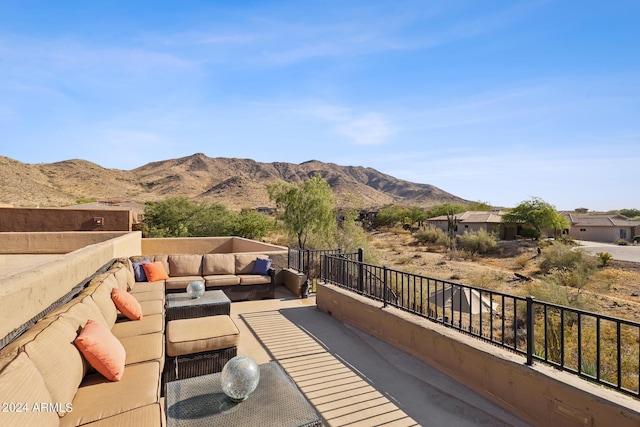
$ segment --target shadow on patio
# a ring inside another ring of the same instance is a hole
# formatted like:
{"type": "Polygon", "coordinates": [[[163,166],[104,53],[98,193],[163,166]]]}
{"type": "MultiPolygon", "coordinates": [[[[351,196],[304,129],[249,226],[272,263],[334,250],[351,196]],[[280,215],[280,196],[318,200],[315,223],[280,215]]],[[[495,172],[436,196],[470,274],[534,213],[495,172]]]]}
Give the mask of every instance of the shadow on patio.
{"type": "Polygon", "coordinates": [[[232,312],[241,330],[241,345],[238,353],[254,356],[260,364],[268,360],[277,360],[323,417],[327,426],[385,425],[404,426],[424,425],[487,426],[528,425],[512,414],[414,357],[363,332],[347,325],[318,310],[311,300],[285,299],[232,304],[232,312]],[[245,342],[255,339],[255,343],[245,342]]]}

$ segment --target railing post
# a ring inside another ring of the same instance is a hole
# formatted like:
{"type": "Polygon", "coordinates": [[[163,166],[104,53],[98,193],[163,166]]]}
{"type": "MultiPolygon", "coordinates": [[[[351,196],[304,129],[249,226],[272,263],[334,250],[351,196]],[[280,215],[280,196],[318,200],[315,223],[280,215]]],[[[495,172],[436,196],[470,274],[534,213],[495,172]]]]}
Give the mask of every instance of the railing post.
{"type": "Polygon", "coordinates": [[[361,293],[365,292],[364,291],[364,264],[363,266],[364,258],[364,252],[363,248],[359,248],[358,251],[358,291],[361,293]]]}
{"type": "Polygon", "coordinates": [[[534,314],[533,305],[534,299],[531,295],[526,298],[526,324],[527,334],[526,365],[532,365],[533,363],[534,348],[535,344],[534,337],[534,314]]]}
{"type": "Polygon", "coordinates": [[[386,308],[387,306],[387,289],[388,275],[388,271],[386,266],[383,266],[383,307],[386,308]]]}

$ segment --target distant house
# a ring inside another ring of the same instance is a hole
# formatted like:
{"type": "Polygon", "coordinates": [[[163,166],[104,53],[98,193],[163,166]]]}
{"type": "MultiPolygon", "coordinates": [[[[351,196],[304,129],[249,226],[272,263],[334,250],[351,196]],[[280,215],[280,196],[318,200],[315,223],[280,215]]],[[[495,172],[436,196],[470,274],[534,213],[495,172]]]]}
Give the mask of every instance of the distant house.
{"type": "MultiPolygon", "coordinates": [[[[517,232],[517,226],[511,226],[502,223],[502,211],[491,211],[487,212],[477,211],[467,211],[467,212],[455,214],[456,222],[455,235],[462,234],[466,231],[471,232],[483,230],[489,233],[496,233],[500,239],[507,240],[512,240],[516,238],[517,232]]],[[[427,219],[427,224],[441,229],[448,233],[448,220],[446,215],[427,219]]]]}
{"type": "Polygon", "coordinates": [[[375,220],[376,215],[379,211],[379,207],[370,207],[372,208],[362,210],[359,212],[359,216],[358,220],[364,222],[373,223],[375,220]]]}
{"type": "Polygon", "coordinates": [[[623,215],[617,214],[610,215],[606,214],[586,214],[562,213],[569,218],[571,225],[568,234],[573,239],[590,241],[605,242],[614,242],[621,239],[631,241],[636,236],[640,235],[640,221],[636,220],[632,220],[623,215]]]}

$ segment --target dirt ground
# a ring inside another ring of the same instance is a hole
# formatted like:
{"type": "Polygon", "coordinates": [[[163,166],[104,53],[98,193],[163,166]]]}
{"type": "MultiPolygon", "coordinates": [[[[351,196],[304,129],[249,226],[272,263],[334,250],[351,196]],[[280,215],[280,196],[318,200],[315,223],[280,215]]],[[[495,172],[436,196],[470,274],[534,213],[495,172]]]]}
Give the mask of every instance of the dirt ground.
{"type": "MultiPolygon", "coordinates": [[[[501,242],[499,250],[495,254],[475,257],[471,259],[464,259],[461,252],[452,253],[440,249],[435,252],[423,245],[418,245],[410,233],[403,230],[384,232],[374,232],[370,234],[371,250],[376,264],[401,271],[439,279],[449,280],[514,295],[525,296],[530,295],[535,286],[544,279],[538,268],[539,261],[537,241],[519,241],[501,242]]],[[[608,266],[599,268],[592,280],[583,292],[586,310],[615,317],[636,321],[640,318],[640,263],[613,261],[608,266]]]]}

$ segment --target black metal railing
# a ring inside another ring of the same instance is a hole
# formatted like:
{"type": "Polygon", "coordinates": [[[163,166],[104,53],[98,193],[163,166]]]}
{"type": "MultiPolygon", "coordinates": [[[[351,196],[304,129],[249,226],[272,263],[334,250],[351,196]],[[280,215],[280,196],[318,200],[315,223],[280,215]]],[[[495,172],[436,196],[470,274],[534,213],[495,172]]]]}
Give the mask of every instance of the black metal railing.
{"type": "MultiPolygon", "coordinates": [[[[363,261],[363,251],[361,250],[354,252],[344,252],[340,249],[314,250],[304,249],[296,249],[288,248],[288,267],[297,271],[305,274],[312,285],[321,278],[321,274],[323,269],[324,256],[327,255],[337,256],[346,259],[357,261],[363,261]]],[[[315,289],[313,285],[311,291],[315,289]]]]}
{"type": "Polygon", "coordinates": [[[546,363],[584,378],[636,397],[640,397],[640,323],[625,320],[535,300],[531,297],[520,297],[448,281],[417,275],[327,254],[323,263],[322,280],[326,283],[334,284],[380,302],[385,306],[393,306],[455,329],[526,357],[527,364],[531,365],[534,360],[546,363]]]}

